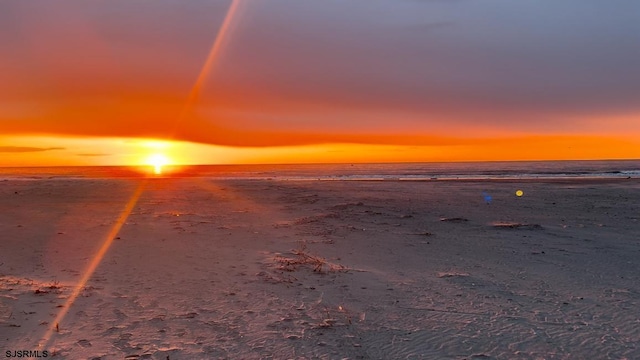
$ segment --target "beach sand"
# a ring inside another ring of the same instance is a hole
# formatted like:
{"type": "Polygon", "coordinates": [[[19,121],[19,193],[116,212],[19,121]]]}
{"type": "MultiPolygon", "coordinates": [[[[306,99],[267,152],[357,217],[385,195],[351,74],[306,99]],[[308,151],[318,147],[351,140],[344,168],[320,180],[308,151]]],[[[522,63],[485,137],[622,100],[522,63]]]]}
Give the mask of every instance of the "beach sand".
{"type": "Polygon", "coordinates": [[[476,181],[320,181],[160,179],[7,180],[0,183],[0,351],[47,351],[48,357],[68,359],[438,359],[639,359],[640,351],[640,180],[476,181]]]}

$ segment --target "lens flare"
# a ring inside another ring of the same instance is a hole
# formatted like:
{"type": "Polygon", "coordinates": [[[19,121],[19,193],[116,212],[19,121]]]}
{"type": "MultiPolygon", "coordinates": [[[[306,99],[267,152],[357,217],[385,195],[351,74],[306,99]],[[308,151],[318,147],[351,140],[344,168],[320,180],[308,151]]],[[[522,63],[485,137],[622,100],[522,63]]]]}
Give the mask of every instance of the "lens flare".
{"type": "Polygon", "coordinates": [[[187,119],[197,102],[200,94],[205,83],[213,69],[217,61],[221,56],[224,51],[225,47],[229,40],[230,34],[235,26],[237,25],[239,14],[244,6],[246,0],[232,0],[228,9],[226,15],[210,49],[207,57],[189,94],[180,114],[174,123],[172,133],[172,138],[176,135],[183,123],[187,119]]]}

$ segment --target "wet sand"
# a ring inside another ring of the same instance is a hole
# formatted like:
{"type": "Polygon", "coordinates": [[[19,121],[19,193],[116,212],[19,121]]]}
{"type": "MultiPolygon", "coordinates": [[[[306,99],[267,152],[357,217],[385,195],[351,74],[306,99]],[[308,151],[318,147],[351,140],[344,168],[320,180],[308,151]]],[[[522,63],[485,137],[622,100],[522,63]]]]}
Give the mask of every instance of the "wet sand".
{"type": "Polygon", "coordinates": [[[44,351],[65,359],[281,359],[285,358],[356,359],[640,359],[640,183],[639,179],[538,181],[296,181],[173,179],[143,180],[12,180],[0,182],[0,351],[44,351]],[[102,258],[95,256],[106,243],[110,245],[102,258]],[[98,257],[87,283],[81,281],[98,257]],[[140,199],[130,200],[141,185],[140,199]],[[122,213],[131,202],[131,214],[122,213]],[[514,196],[519,188],[525,196],[514,196]]]}

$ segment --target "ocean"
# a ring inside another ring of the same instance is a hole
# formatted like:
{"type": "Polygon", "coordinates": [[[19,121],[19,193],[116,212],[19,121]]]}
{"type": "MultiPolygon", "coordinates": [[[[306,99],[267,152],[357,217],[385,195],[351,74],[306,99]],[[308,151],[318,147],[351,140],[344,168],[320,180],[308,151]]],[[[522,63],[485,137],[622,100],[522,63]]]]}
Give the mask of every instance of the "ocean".
{"type": "Polygon", "coordinates": [[[169,166],[163,167],[163,174],[155,175],[151,167],[105,166],[81,167],[20,167],[0,168],[0,180],[17,179],[120,178],[163,177],[196,177],[226,179],[320,180],[341,180],[345,181],[370,180],[417,180],[534,179],[591,178],[640,178],[640,160],[599,160],[597,161],[546,161],[419,163],[315,164],[211,165],[169,166]]]}

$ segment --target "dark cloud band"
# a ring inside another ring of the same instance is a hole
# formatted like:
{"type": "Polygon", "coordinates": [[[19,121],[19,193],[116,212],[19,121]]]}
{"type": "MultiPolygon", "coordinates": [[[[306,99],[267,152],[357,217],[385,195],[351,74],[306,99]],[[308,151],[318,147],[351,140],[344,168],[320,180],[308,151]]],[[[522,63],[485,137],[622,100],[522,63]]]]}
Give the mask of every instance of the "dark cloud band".
{"type": "Polygon", "coordinates": [[[65,148],[59,147],[40,148],[38,147],[30,147],[8,146],[0,146],[0,153],[18,153],[39,152],[57,150],[65,150],[65,148]]]}

